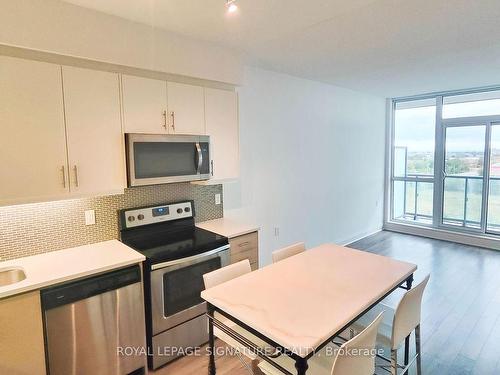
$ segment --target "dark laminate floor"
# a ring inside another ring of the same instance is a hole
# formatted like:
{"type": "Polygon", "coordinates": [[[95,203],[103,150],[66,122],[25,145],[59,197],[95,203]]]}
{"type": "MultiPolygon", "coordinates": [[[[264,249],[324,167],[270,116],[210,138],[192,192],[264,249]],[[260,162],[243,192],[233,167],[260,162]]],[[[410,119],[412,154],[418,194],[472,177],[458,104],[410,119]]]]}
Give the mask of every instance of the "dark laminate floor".
{"type": "MultiPolygon", "coordinates": [[[[428,272],[432,275],[424,296],[422,316],[423,354],[424,374],[447,375],[473,374],[478,375],[500,374],[500,252],[448,242],[383,231],[354,243],[350,247],[365,250],[418,264],[419,269],[416,274],[416,283],[428,272]]],[[[398,296],[390,296],[388,303],[394,306],[398,296]]]]}

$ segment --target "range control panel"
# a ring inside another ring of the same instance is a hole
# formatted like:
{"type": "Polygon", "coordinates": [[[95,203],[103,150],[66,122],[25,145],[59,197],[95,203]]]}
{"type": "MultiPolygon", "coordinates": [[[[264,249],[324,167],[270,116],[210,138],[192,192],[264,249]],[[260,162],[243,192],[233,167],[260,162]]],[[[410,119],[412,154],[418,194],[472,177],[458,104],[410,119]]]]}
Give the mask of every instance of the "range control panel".
{"type": "Polygon", "coordinates": [[[193,201],[188,201],[184,202],[141,208],[127,210],[123,211],[123,225],[127,228],[131,228],[146,225],[162,222],[193,217],[194,215],[193,201]]]}

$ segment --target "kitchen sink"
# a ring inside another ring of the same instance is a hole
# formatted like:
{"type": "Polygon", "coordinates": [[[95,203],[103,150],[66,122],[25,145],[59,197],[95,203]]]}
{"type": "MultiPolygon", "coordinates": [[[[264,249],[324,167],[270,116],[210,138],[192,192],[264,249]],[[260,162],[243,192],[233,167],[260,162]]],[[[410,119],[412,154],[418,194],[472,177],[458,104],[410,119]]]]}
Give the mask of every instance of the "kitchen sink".
{"type": "Polygon", "coordinates": [[[11,267],[11,268],[0,269],[0,287],[9,285],[14,284],[23,280],[26,279],[26,275],[23,269],[15,267],[11,267]]]}

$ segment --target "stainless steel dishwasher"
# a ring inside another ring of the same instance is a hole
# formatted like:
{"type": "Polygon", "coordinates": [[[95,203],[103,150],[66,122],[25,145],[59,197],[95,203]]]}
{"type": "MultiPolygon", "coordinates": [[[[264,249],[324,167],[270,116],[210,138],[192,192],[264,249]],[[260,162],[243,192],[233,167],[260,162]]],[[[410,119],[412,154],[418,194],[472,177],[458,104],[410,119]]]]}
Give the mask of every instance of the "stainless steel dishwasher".
{"type": "Polygon", "coordinates": [[[45,326],[47,366],[49,375],[145,375],[146,358],[145,325],[142,280],[140,266],[132,266],[127,268],[42,290],[41,294],[45,326]]]}

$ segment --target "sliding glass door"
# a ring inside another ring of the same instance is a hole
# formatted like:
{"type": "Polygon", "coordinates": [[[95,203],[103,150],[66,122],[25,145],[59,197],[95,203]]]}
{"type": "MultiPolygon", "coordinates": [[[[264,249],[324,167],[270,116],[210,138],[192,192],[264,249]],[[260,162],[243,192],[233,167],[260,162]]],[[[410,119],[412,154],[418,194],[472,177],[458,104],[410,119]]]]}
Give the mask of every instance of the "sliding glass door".
{"type": "Polygon", "coordinates": [[[452,226],[480,230],[485,226],[482,218],[484,189],[486,185],[484,181],[484,168],[486,136],[486,126],[481,124],[475,125],[468,125],[454,124],[445,127],[444,166],[443,176],[442,222],[442,226],[452,226]]]}
{"type": "Polygon", "coordinates": [[[477,234],[500,235],[500,90],[456,95],[439,95],[422,99],[394,101],[391,140],[391,157],[390,212],[389,220],[394,223],[402,223],[477,234]]]}

